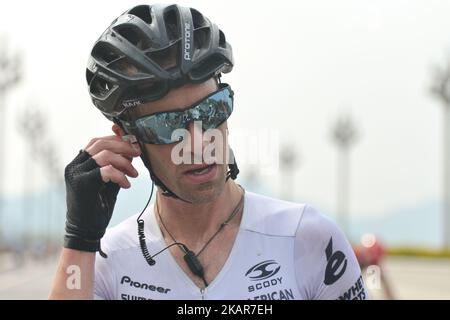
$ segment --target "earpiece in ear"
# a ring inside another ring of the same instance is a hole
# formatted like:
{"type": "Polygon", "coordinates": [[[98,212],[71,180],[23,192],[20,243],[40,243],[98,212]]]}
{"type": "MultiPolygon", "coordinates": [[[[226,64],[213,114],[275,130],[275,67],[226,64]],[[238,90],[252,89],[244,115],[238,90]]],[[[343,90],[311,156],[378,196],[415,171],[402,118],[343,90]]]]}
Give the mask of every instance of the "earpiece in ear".
{"type": "Polygon", "coordinates": [[[122,140],[126,141],[132,144],[135,143],[137,143],[138,140],[137,139],[134,135],[128,134],[130,135],[126,135],[122,136],[122,140]]]}

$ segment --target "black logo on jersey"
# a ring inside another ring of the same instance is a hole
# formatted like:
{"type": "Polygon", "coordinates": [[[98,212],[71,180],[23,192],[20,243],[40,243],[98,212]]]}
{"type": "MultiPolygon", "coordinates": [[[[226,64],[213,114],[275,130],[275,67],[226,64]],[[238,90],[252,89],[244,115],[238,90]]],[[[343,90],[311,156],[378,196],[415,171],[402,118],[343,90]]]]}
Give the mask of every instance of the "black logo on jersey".
{"type": "Polygon", "coordinates": [[[324,284],[330,285],[336,282],[344,273],[346,269],[347,265],[347,260],[345,254],[341,251],[337,251],[333,252],[332,244],[332,237],[330,240],[325,251],[327,262],[325,273],[324,284]]]}
{"type": "Polygon", "coordinates": [[[257,281],[266,279],[271,277],[277,273],[280,270],[281,266],[274,260],[268,260],[261,262],[256,265],[252,267],[246,272],[245,276],[249,276],[249,278],[253,281],[257,281]]]}
{"type": "Polygon", "coordinates": [[[364,282],[362,277],[361,275],[352,287],[351,287],[338,298],[340,300],[363,300],[367,299],[367,295],[365,289],[364,282]]]}
{"type": "MultiPolygon", "coordinates": [[[[147,290],[151,291],[155,291],[159,293],[166,294],[170,291],[171,291],[171,289],[158,286],[153,284],[143,283],[137,281],[133,281],[129,276],[123,276],[121,279],[120,284],[126,286],[128,286],[134,288],[147,290]]],[[[133,300],[135,299],[130,299],[133,300]]]]}

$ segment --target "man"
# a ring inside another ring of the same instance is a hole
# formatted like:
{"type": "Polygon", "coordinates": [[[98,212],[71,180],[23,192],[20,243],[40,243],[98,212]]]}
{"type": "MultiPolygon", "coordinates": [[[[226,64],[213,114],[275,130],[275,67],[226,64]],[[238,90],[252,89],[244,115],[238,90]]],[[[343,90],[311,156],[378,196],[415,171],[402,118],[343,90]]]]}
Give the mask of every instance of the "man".
{"type": "Polygon", "coordinates": [[[194,299],[367,299],[359,267],[350,245],[336,226],[309,206],[277,200],[246,192],[234,181],[239,171],[227,141],[227,120],[233,110],[233,90],[220,81],[220,74],[231,71],[233,64],[232,50],[221,30],[199,11],[175,5],[142,5],[130,9],[113,22],[94,45],[87,70],[87,79],[93,103],[113,123],[113,136],[93,139],[66,168],[67,203],[68,207],[64,248],[50,298],[59,299],[194,299]],[[148,210],[128,219],[105,233],[119,189],[131,187],[127,177],[138,176],[131,160],[139,155],[158,188],[155,204],[148,210]],[[75,274],[80,276],[78,285],[73,283],[75,274]],[[138,142],[125,140],[134,135],[138,142]],[[214,137],[205,138],[212,129],[214,137]],[[214,151],[208,153],[212,144],[214,151]]]}

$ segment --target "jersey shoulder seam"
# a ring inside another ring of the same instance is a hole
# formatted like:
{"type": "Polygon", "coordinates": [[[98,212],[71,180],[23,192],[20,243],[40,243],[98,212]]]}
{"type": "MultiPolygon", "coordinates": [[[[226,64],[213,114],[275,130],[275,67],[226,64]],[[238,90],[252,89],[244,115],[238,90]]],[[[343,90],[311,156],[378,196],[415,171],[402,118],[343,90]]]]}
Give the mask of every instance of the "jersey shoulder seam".
{"type": "MultiPolygon", "coordinates": [[[[297,268],[296,261],[295,263],[295,259],[296,253],[295,255],[296,247],[296,242],[294,239],[293,252],[292,259],[294,266],[294,276],[298,292],[301,294],[301,289],[298,285],[297,268]]],[[[298,232],[299,232],[300,226],[303,220],[304,214],[305,211],[308,206],[308,204],[305,204],[302,209],[302,211],[299,220],[296,230],[295,235],[294,233],[294,238],[296,237],[298,232]]],[[[310,297],[305,297],[308,298],[310,297]]]]}

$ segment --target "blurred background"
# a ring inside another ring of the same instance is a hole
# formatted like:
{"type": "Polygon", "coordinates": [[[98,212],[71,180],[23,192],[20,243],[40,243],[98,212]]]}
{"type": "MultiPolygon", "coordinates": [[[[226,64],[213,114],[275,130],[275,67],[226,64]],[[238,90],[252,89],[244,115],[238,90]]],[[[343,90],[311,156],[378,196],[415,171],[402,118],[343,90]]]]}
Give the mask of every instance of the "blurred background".
{"type": "MultiPolygon", "coordinates": [[[[393,0],[235,1],[179,0],[180,4],[195,7],[221,27],[234,49],[235,69],[222,80],[231,84],[235,92],[235,110],[229,121],[231,144],[241,170],[238,180],[247,190],[292,201],[309,203],[336,221],[351,240],[373,297],[379,299],[450,299],[450,2],[445,0],[393,0]]],[[[92,106],[85,81],[85,67],[92,45],[113,19],[139,2],[133,1],[96,1],[66,4],[60,1],[43,0],[0,3],[0,207],[0,299],[43,299],[47,297],[61,247],[65,217],[64,168],[92,138],[111,134],[111,124],[92,106]]],[[[132,179],[132,189],[120,191],[111,226],[141,210],[149,195],[149,178],[143,163],[138,163],[139,178],[132,179]]]]}

